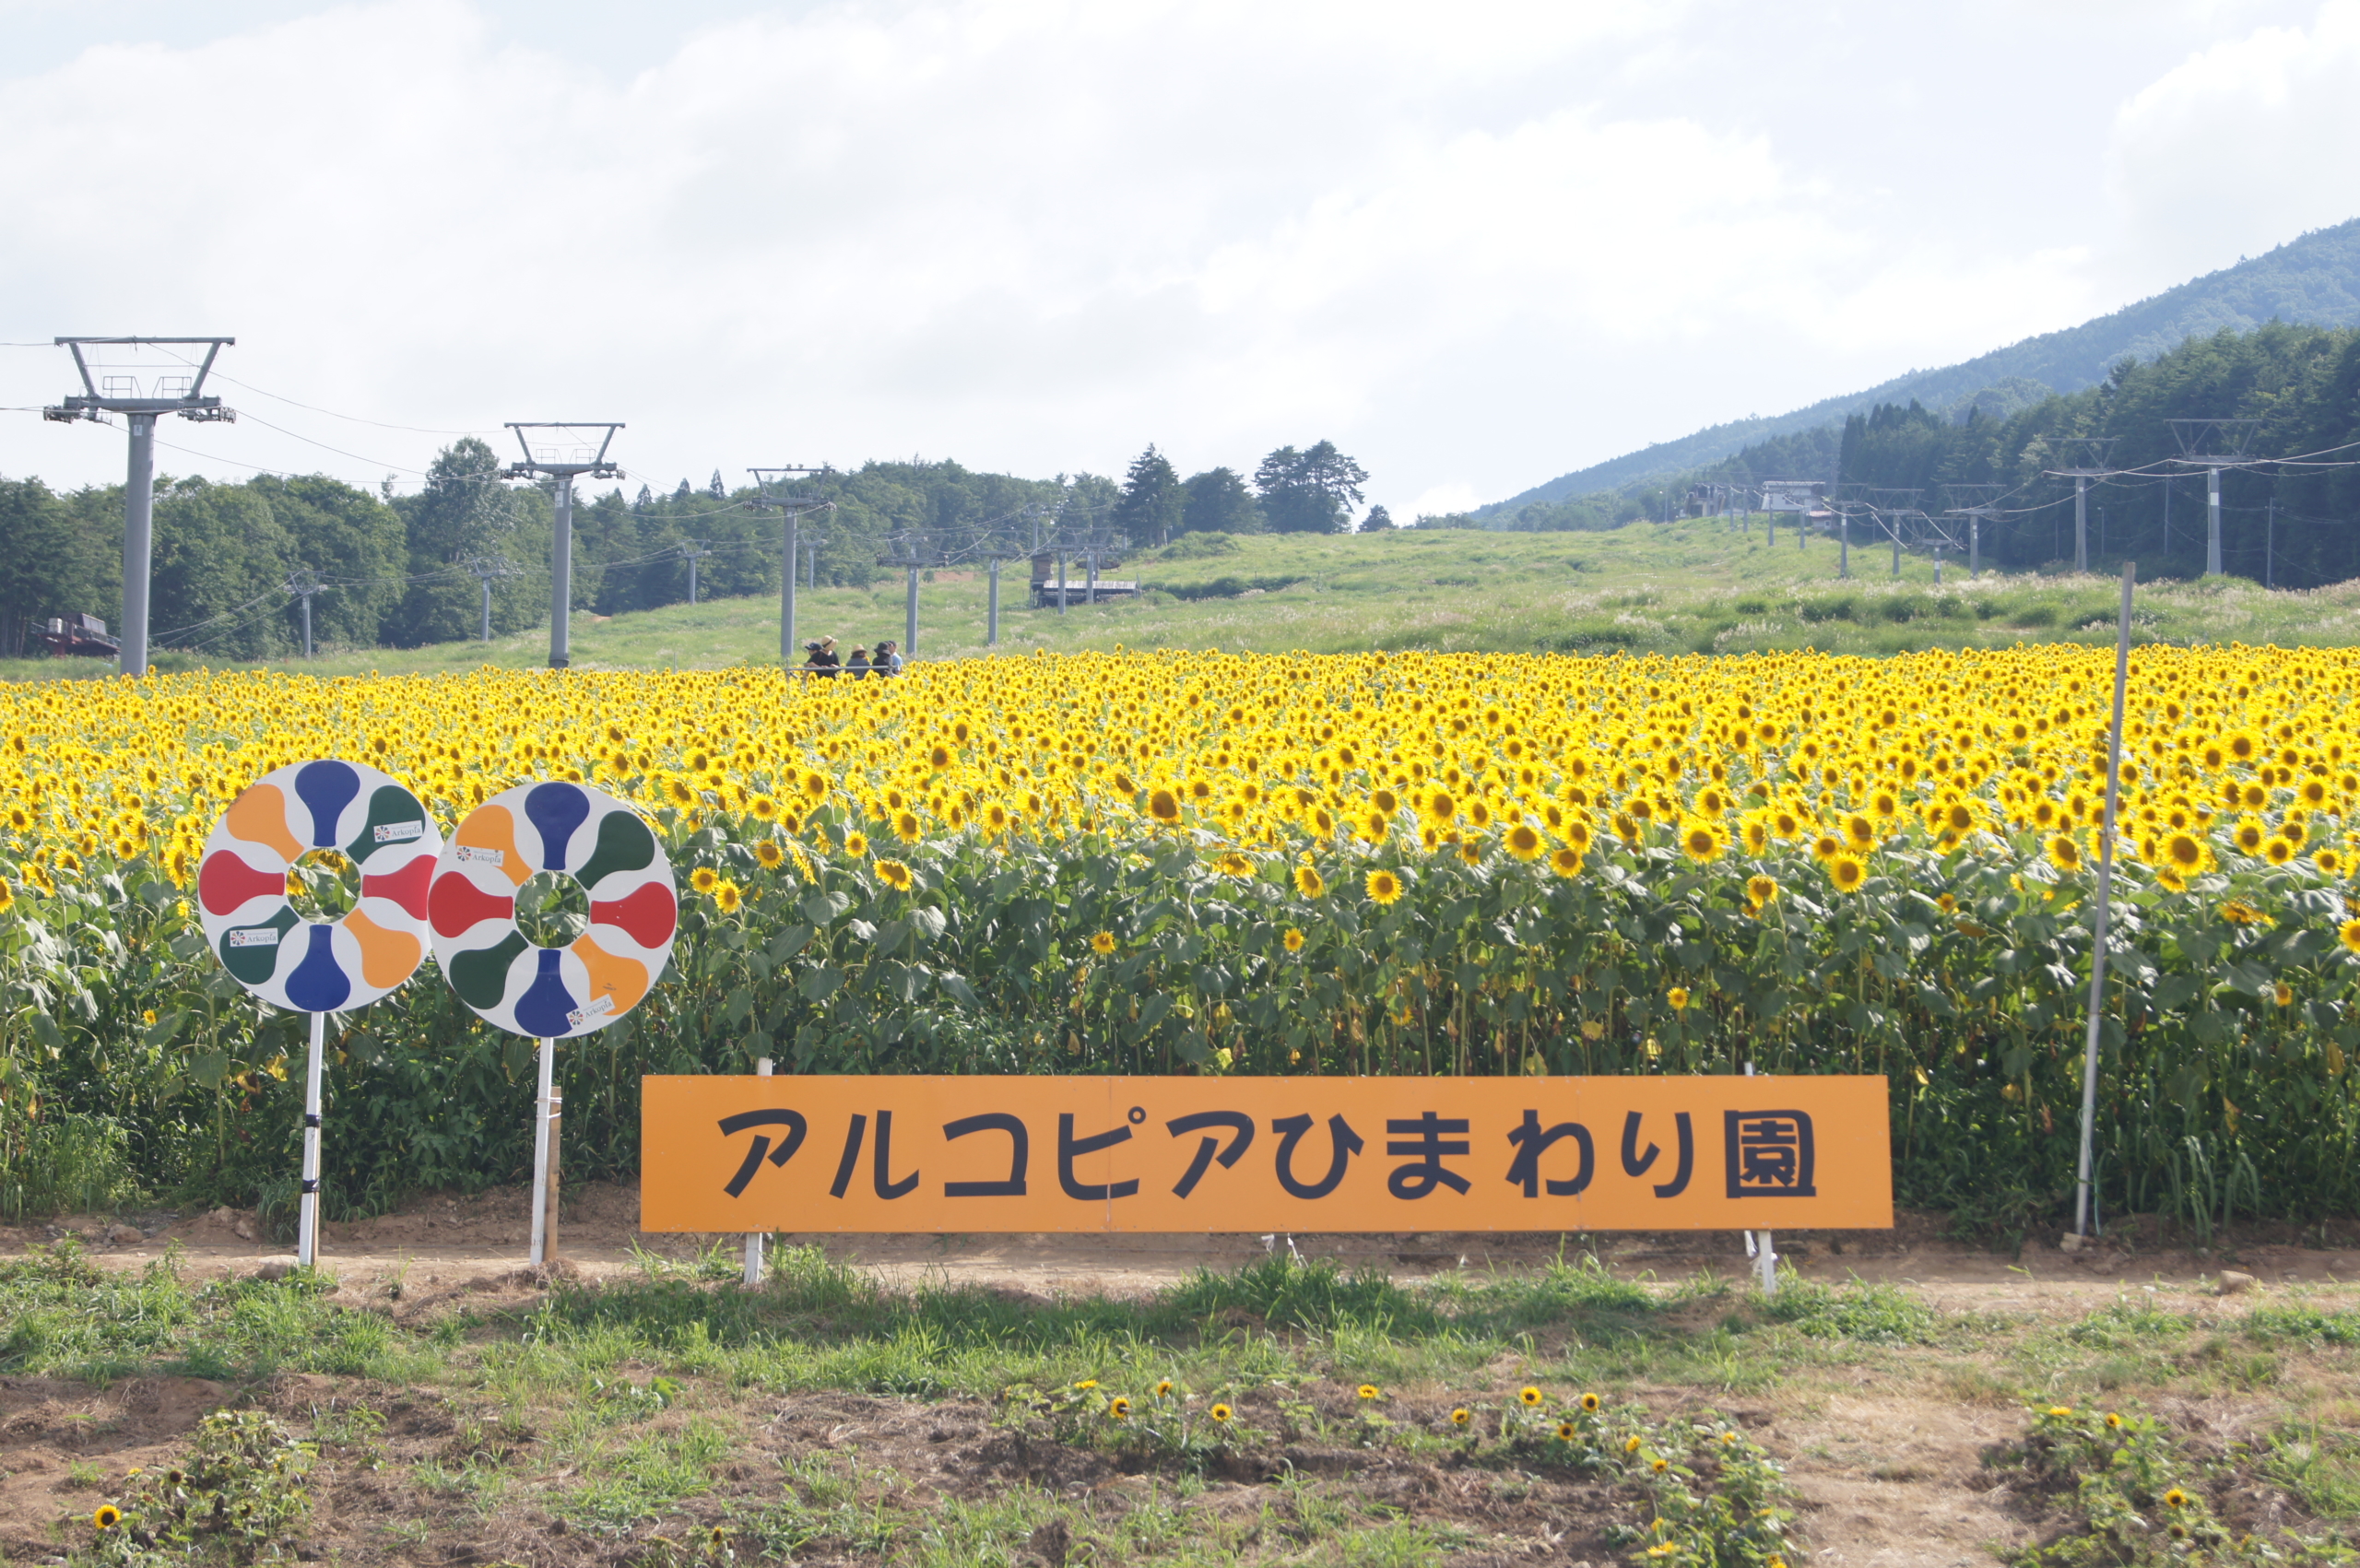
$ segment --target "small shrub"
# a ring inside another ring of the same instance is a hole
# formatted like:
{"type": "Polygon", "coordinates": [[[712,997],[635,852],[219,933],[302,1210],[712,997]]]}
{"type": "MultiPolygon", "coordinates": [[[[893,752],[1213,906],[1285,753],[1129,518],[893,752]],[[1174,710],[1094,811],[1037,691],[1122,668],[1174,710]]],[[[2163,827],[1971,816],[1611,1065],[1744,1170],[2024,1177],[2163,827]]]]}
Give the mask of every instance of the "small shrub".
{"type": "Polygon", "coordinates": [[[91,1516],[98,1539],[93,1561],[104,1564],[146,1565],[203,1555],[244,1562],[293,1555],[292,1548],[309,1519],[313,1500],[305,1480],[316,1453],[264,1411],[219,1409],[202,1419],[191,1451],[182,1464],[147,1472],[121,1504],[104,1506],[91,1516]]]}

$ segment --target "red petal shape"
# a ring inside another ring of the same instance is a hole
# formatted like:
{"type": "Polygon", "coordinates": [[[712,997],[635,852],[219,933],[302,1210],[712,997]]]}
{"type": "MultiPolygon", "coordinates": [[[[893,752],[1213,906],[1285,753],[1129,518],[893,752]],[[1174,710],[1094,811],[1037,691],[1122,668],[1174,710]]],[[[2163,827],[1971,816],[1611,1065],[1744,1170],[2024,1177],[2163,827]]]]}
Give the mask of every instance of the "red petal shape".
{"type": "Polygon", "coordinates": [[[612,925],[627,933],[642,949],[657,949],[673,936],[677,922],[677,906],[672,890],[661,881],[649,881],[621,900],[591,902],[590,915],[592,924],[612,925]]]}
{"type": "Polygon", "coordinates": [[[361,893],[364,898],[384,898],[394,902],[417,920],[426,918],[430,885],[435,864],[433,856],[421,854],[415,856],[396,871],[377,875],[364,874],[361,879],[361,893]]]}
{"type": "Polygon", "coordinates": [[[456,937],[485,919],[514,920],[513,897],[502,898],[482,891],[463,872],[452,871],[433,880],[429,897],[429,914],[435,933],[445,937],[456,937]]]}
{"type": "Polygon", "coordinates": [[[199,874],[200,902],[206,912],[218,915],[227,914],[257,896],[286,896],[285,874],[254,869],[233,852],[223,850],[203,858],[199,874]]]}

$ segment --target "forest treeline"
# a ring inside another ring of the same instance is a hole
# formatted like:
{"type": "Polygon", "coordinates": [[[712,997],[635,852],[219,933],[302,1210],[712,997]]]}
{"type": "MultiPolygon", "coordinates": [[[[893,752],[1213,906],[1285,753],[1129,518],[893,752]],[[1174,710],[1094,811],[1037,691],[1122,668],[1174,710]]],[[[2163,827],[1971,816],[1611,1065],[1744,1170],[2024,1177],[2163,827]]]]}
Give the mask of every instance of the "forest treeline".
{"type": "MultiPolygon", "coordinates": [[[[502,483],[502,460],[483,441],[464,437],[439,454],[419,493],[388,497],[326,477],[261,477],[232,485],[189,477],[157,482],[150,633],[162,663],[271,658],[301,648],[300,609],[286,584],[306,568],[326,583],[313,603],[315,641],[330,646],[411,646],[478,635],[485,565],[490,572],[492,631],[499,636],[547,624],[554,495],[550,486],[502,483]]],[[[755,509],[752,487],[728,487],[717,472],[706,486],[576,497],[573,608],[606,615],[688,600],[690,545],[695,547],[701,598],[779,591],[781,513],[755,509]]],[[[914,537],[936,558],[971,544],[984,523],[1021,529],[1032,516],[1105,519],[1121,495],[1111,479],[1086,475],[1040,481],[972,472],[952,462],[873,462],[824,480],[831,509],[804,515],[805,572],[822,584],[867,584],[914,537]]],[[[119,620],[123,490],[119,485],[54,492],[37,479],[0,479],[0,654],[19,654],[36,620],[83,612],[119,620]]]]}
{"type": "MultiPolygon", "coordinates": [[[[2135,558],[2144,577],[2197,577],[2205,568],[2207,479],[2202,469],[2181,466],[2172,419],[2255,419],[2243,449],[2260,461],[2224,473],[2224,570],[2232,575],[2300,588],[2360,577],[2360,330],[2274,324],[2192,339],[2148,361],[2123,360],[2103,383],[2069,395],[2030,395],[2031,383],[1989,389],[1948,410],[1887,404],[1837,424],[1780,436],[1676,478],[1552,504],[1535,503],[1504,519],[1426,519],[1422,522],[1543,530],[1603,528],[1665,515],[1716,483],[1747,489],[1770,479],[1821,479],[1838,496],[1904,504],[1893,492],[1918,491],[1916,504],[1934,515],[1969,498],[1951,486],[1992,485],[2000,515],[1983,526],[1980,544],[1985,565],[2033,571],[2072,560],[2074,481],[2047,472],[2083,461],[2079,438],[2111,438],[2105,465],[2126,472],[2090,483],[2090,545],[2094,566],[2135,558]]],[[[1880,536],[1855,525],[1856,544],[1880,536]]]]}
{"type": "MultiPolygon", "coordinates": [[[[265,659],[300,651],[301,620],[289,582],[308,571],[326,584],[312,602],[315,643],[327,647],[415,646],[478,636],[487,579],[496,637],[547,624],[554,489],[502,480],[502,458],[473,436],[444,448],[417,494],[377,493],[328,477],[262,476],[238,484],[159,477],[156,491],[150,634],[160,663],[265,659]]],[[[803,480],[796,493],[829,504],[802,515],[799,572],[819,585],[864,585],[900,559],[939,564],[1044,548],[1157,544],[1187,528],[1238,533],[1350,529],[1366,473],[1326,441],[1271,452],[1250,479],[1221,466],[1185,478],[1150,445],[1121,483],[1090,473],[1037,480],[974,472],[952,461],[878,462],[803,480]]],[[[604,616],[687,601],[694,550],[698,596],[711,598],[779,592],[783,519],[753,486],[729,486],[717,470],[706,485],[576,495],[572,607],[604,616]]],[[[120,485],[55,492],[37,479],[0,479],[0,656],[25,654],[30,629],[51,617],[88,614],[118,622],[124,493],[120,485]]],[[[1366,522],[1390,524],[1380,507],[1366,522]]]]}

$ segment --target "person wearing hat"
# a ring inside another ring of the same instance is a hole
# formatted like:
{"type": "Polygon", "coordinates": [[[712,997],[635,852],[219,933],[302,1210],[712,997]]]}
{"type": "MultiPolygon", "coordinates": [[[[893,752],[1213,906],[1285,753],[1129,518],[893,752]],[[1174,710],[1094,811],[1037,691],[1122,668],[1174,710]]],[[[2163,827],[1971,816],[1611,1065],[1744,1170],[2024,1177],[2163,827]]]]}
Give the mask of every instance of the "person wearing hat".
{"type": "Polygon", "coordinates": [[[808,656],[804,667],[808,673],[832,678],[839,672],[840,662],[834,652],[835,640],[831,636],[805,644],[808,656]]]}
{"type": "Polygon", "coordinates": [[[878,645],[872,666],[879,675],[895,676],[902,672],[904,663],[899,652],[898,643],[892,640],[883,640],[878,645]]]}
{"type": "Polygon", "coordinates": [[[870,664],[868,650],[865,647],[856,647],[852,652],[844,667],[847,673],[855,679],[863,678],[869,673],[870,664]]]}

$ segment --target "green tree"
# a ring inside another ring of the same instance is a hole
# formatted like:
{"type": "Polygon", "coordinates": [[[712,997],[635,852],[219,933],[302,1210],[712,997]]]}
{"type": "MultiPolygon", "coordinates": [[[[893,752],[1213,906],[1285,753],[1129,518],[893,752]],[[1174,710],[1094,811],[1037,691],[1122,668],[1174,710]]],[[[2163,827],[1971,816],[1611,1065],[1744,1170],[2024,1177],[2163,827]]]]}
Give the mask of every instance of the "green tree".
{"type": "MultiPolygon", "coordinates": [[[[466,568],[477,557],[502,557],[518,574],[493,582],[494,633],[513,632],[546,623],[552,501],[547,484],[509,489],[499,479],[502,465],[487,442],[466,436],[438,454],[420,493],[396,503],[405,525],[411,580],[386,634],[387,640],[404,646],[471,638],[478,631],[480,584],[466,568]]],[[[576,572],[573,582],[574,600],[585,607],[596,594],[595,573],[576,572]]]]}
{"type": "Polygon", "coordinates": [[[1260,534],[1267,525],[1262,511],[1242,477],[1230,467],[1219,466],[1190,477],[1186,482],[1181,528],[1189,532],[1222,532],[1232,534],[1260,534]]]}
{"type": "Polygon", "coordinates": [[[1128,468],[1121,498],[1114,511],[1113,522],[1117,528],[1141,543],[1163,544],[1181,525],[1186,496],[1174,466],[1150,443],[1128,468]]]}
{"type": "Polygon", "coordinates": [[[212,659],[261,659],[283,654],[296,641],[293,602],[284,590],[289,571],[296,564],[291,533],[263,495],[248,485],[222,486],[199,478],[158,481],[150,585],[151,636],[156,646],[184,649],[212,659]]]}
{"type": "Polygon", "coordinates": [[[313,599],[314,642],[358,647],[378,646],[384,625],[402,599],[407,553],[403,522],[395,510],[374,495],[323,475],[289,478],[264,474],[242,487],[264,503],[287,532],[290,557],[284,569],[315,571],[330,586],[313,599]]]}
{"type": "Polygon", "coordinates": [[[1330,441],[1323,440],[1305,450],[1283,447],[1268,454],[1256,470],[1255,484],[1272,530],[1283,533],[1349,533],[1352,527],[1352,513],[1361,502],[1367,474],[1356,462],[1341,454],[1330,441]]]}
{"type": "Polygon", "coordinates": [[[0,480],[0,654],[15,656],[25,653],[30,624],[55,616],[91,614],[110,618],[116,593],[104,588],[106,556],[120,551],[120,507],[116,508],[117,530],[112,539],[83,525],[74,507],[37,479],[0,480]]]}

